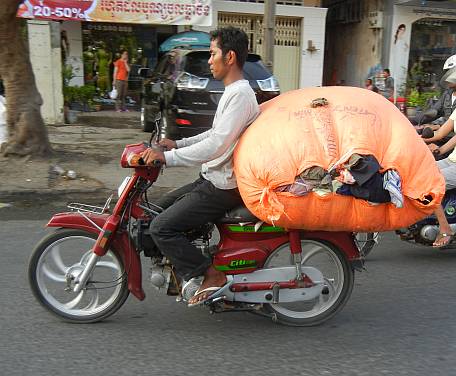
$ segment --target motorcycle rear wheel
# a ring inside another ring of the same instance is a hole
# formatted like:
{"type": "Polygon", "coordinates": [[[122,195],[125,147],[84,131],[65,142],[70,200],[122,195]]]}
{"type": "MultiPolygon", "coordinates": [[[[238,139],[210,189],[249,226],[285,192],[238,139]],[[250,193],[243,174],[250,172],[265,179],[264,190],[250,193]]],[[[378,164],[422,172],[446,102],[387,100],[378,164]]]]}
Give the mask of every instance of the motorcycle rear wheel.
{"type": "Polygon", "coordinates": [[[86,231],[69,229],[60,229],[42,239],[33,251],[29,262],[28,277],[33,294],[46,309],[67,321],[78,323],[90,323],[100,321],[115,313],[125,302],[129,294],[123,261],[116,251],[110,249],[105,256],[99,259],[85,287],[81,292],[77,293],[68,288],[71,281],[81,273],[89,257],[92,253],[91,249],[95,243],[97,236],[86,231]]]}
{"type": "MultiPolygon", "coordinates": [[[[311,301],[305,302],[270,304],[266,304],[262,307],[266,313],[272,315],[279,322],[286,325],[295,326],[313,326],[321,324],[332,317],[343,308],[350,296],[354,285],[354,272],[346,257],[341,250],[331,244],[322,241],[312,240],[301,240],[302,251],[302,265],[315,267],[321,271],[326,282],[322,292],[319,297],[311,301]]],[[[268,258],[265,263],[264,268],[284,266],[292,264],[289,242],[276,249],[268,258]]]]}

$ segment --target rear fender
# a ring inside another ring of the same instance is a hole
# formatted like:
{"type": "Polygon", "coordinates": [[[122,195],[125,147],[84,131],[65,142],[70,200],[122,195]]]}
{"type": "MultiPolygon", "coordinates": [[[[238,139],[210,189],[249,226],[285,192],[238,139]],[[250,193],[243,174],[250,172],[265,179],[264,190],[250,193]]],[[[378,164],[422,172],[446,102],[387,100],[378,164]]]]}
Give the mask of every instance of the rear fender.
{"type": "Polygon", "coordinates": [[[361,256],[357,246],[356,246],[353,234],[349,232],[338,232],[316,231],[306,231],[302,234],[304,238],[309,239],[320,240],[332,244],[341,250],[346,256],[348,260],[354,268],[358,270],[362,268],[364,264],[364,260],[361,256]]]}
{"type": "MultiPolygon", "coordinates": [[[[144,300],[145,296],[142,286],[142,273],[140,257],[136,251],[128,236],[127,232],[117,232],[115,237],[112,241],[112,246],[118,253],[122,257],[126,273],[128,277],[128,288],[133,295],[140,300],[144,300]]],[[[109,214],[100,214],[86,213],[82,214],[74,212],[56,213],[47,224],[47,227],[67,228],[83,230],[94,234],[98,236],[100,230],[110,216],[109,214]]]]}

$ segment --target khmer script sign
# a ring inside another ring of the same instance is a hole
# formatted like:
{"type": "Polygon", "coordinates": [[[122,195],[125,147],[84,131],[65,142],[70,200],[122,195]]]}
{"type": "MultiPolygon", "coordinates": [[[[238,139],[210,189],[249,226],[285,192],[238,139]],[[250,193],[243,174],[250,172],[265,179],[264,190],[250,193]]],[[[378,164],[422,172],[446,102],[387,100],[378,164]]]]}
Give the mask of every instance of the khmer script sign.
{"type": "Polygon", "coordinates": [[[213,7],[212,0],[27,0],[19,6],[18,16],[31,19],[92,21],[97,22],[113,22],[180,25],[189,25],[212,26],[212,11],[213,7]]]}

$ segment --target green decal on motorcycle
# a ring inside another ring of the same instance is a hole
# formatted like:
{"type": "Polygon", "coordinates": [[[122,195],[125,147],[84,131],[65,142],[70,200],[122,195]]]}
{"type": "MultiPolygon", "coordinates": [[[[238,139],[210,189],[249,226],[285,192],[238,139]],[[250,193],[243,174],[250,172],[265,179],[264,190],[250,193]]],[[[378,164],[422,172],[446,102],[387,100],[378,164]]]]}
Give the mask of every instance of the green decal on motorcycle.
{"type": "Polygon", "coordinates": [[[251,233],[258,232],[285,232],[285,230],[283,227],[265,226],[261,226],[256,232],[255,230],[255,226],[247,225],[249,226],[231,225],[227,227],[229,228],[229,230],[233,232],[249,232],[247,233],[253,232],[251,233]]]}
{"type": "Polygon", "coordinates": [[[256,260],[232,260],[229,265],[216,265],[215,268],[220,271],[225,271],[236,270],[254,268],[257,266],[256,260]]]}

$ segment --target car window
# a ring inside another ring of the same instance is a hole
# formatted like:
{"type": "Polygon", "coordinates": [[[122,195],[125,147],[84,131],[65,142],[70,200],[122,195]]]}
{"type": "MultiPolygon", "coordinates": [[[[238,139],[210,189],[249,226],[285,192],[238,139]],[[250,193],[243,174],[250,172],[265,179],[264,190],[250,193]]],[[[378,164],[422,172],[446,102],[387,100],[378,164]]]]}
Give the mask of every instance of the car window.
{"type": "Polygon", "coordinates": [[[258,80],[265,79],[271,76],[271,74],[268,70],[264,65],[259,55],[249,54],[243,70],[245,79],[250,80],[258,80]]]}
{"type": "MultiPolygon", "coordinates": [[[[210,56],[208,51],[195,51],[186,55],[184,70],[191,74],[202,77],[210,77],[211,73],[209,67],[208,60],[210,56]]],[[[271,74],[264,65],[259,55],[249,54],[243,70],[245,79],[250,80],[254,80],[265,79],[271,76],[271,74]]]]}
{"type": "Polygon", "coordinates": [[[211,75],[208,62],[210,56],[208,51],[196,51],[186,55],[184,70],[189,73],[198,76],[202,77],[211,75]]]}

